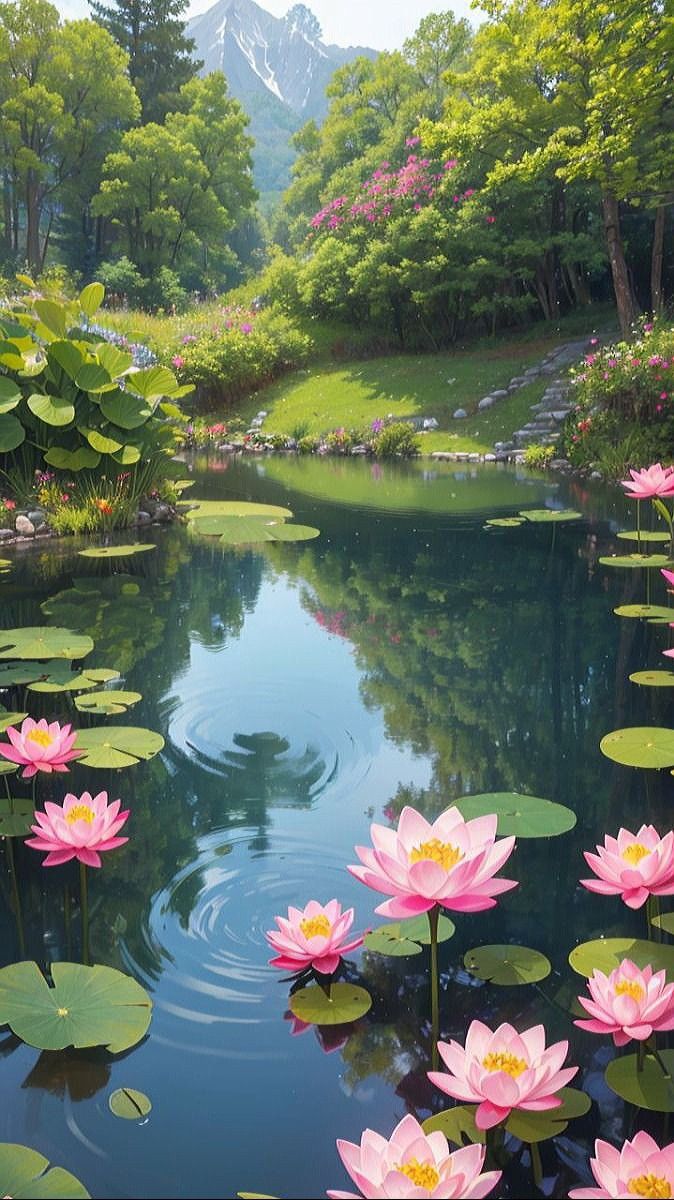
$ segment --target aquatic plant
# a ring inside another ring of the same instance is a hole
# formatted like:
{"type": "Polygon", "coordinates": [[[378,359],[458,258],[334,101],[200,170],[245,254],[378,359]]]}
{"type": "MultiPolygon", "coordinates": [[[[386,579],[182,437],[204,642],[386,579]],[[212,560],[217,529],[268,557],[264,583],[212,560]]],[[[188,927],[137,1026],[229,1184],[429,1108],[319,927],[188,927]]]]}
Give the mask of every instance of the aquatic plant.
{"type": "Polygon", "coordinates": [[[648,499],[658,496],[674,497],[674,467],[662,467],[659,462],[646,468],[638,470],[630,469],[631,480],[619,481],[631,498],[637,500],[648,499]]]}
{"type": "Polygon", "coordinates": [[[619,895],[627,906],[634,909],[641,907],[651,895],[665,895],[674,894],[674,831],[669,831],[662,839],[652,825],[642,825],[636,835],[621,827],[617,839],[605,834],[604,846],[597,845],[597,854],[583,852],[588,866],[596,873],[597,879],[582,879],[580,883],[590,891],[603,895],[619,895]]]}
{"type": "Polygon", "coordinates": [[[54,772],[68,772],[67,762],[79,757],[81,751],[73,748],[77,733],[71,731],[70,723],[62,726],[56,721],[49,723],[44,718],[36,721],[27,716],[19,729],[10,726],[6,731],[11,744],[0,743],[0,755],[9,761],[23,766],[22,777],[28,779],[40,772],[50,774],[54,772]]]}
{"type": "Polygon", "coordinates": [[[46,801],[44,813],[38,811],[34,814],[37,824],[31,827],[36,836],[26,840],[26,844],[34,849],[48,852],[42,866],[48,867],[60,865],[75,858],[81,863],[93,867],[101,867],[100,853],[116,848],[126,843],[129,839],[117,835],[129,816],[129,810],[120,811],[121,803],[118,799],[108,805],[108,792],[102,791],[94,797],[87,791],[78,797],[70,793],[65,796],[62,806],[46,801]]]}
{"type": "Polygon", "coordinates": [[[320,973],[327,975],[334,973],[339,965],[342,955],[362,945],[363,935],[347,938],[355,917],[353,907],[342,912],[341,902],[333,898],[325,906],[314,900],[309,901],[303,910],[290,906],[287,918],[275,916],[279,931],[268,931],[265,936],[277,955],[270,960],[270,965],[292,971],[302,971],[311,966],[320,973]]]}
{"type": "Polygon", "coordinates": [[[573,1024],[590,1032],[612,1035],[615,1046],[623,1046],[631,1040],[646,1041],[654,1032],[674,1028],[674,984],[666,984],[664,970],[655,971],[649,964],[641,970],[629,959],[625,959],[608,976],[596,968],[587,983],[591,999],[581,995],[578,999],[583,1008],[590,1014],[590,1019],[575,1020],[573,1024]]]}
{"type": "Polygon", "coordinates": [[[650,1135],[644,1131],[639,1131],[632,1140],[626,1140],[619,1151],[608,1142],[599,1139],[595,1140],[595,1158],[590,1160],[592,1172],[599,1186],[595,1188],[574,1188],[569,1193],[570,1200],[610,1200],[615,1197],[627,1196],[664,1198],[674,1196],[674,1142],[661,1149],[650,1135]]]}

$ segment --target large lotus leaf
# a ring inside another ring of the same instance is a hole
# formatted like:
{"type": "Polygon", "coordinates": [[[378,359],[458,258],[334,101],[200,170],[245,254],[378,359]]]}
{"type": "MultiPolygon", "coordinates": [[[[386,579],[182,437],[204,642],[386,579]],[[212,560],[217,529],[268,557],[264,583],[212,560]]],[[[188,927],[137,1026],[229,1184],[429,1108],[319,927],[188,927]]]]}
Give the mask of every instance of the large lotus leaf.
{"type": "Polygon", "coordinates": [[[39,299],[34,301],[34,309],[39,319],[49,332],[61,339],[65,337],[67,328],[67,316],[66,309],[63,305],[51,300],[39,299]]]}
{"type": "Polygon", "coordinates": [[[50,987],[36,963],[24,961],[0,969],[0,1024],[9,1026],[24,1042],[43,1050],[61,1050],[69,1046],[79,1048],[103,1045],[112,1053],[119,1053],[136,1044],[145,1036],[151,1020],[152,1002],[148,994],[133,978],[107,966],[88,966],[67,962],[54,962],[50,968],[54,986],[50,987]]]}
{"type": "Polygon", "coordinates": [[[28,1147],[12,1143],[0,1143],[0,1194],[5,1197],[11,1197],[15,1200],[89,1200],[90,1194],[77,1178],[65,1169],[58,1167],[49,1168],[49,1161],[43,1155],[28,1147]]]}
{"type": "Polygon", "coordinates": [[[119,1118],[138,1121],[146,1117],[152,1109],[152,1103],[146,1094],[136,1089],[122,1087],[114,1090],[109,1097],[108,1104],[111,1112],[119,1118]]]}
{"type": "Polygon", "coordinates": [[[101,455],[88,446],[81,446],[76,450],[71,452],[61,447],[53,446],[44,454],[45,461],[58,469],[77,472],[98,467],[101,455]]]}
{"type": "Polygon", "coordinates": [[[19,712],[8,712],[3,708],[0,707],[0,732],[4,732],[9,728],[20,724],[28,714],[19,712]]]}
{"type": "Polygon", "coordinates": [[[47,693],[56,694],[68,691],[84,691],[97,687],[99,683],[119,678],[120,672],[116,670],[107,668],[87,669],[80,671],[73,671],[67,662],[57,662],[44,664],[43,672],[38,680],[28,684],[29,690],[41,693],[47,693]]]}
{"type": "Polygon", "coordinates": [[[136,765],[138,761],[151,759],[164,747],[164,739],[159,733],[140,727],[116,726],[107,726],[78,731],[75,748],[84,752],[79,761],[84,765],[97,768],[115,768],[136,765]]]}
{"type": "Polygon", "coordinates": [[[562,1100],[562,1106],[552,1109],[548,1109],[538,1112],[530,1112],[520,1109],[513,1110],[505,1125],[507,1132],[529,1144],[549,1139],[563,1132],[566,1128],[569,1120],[579,1117],[588,1112],[591,1106],[591,1099],[587,1094],[576,1089],[565,1087],[557,1093],[562,1100]]]}
{"type": "Polygon", "coordinates": [[[331,985],[329,998],[322,987],[315,985],[302,988],[291,995],[289,1002],[290,1009],[297,1018],[309,1024],[324,1025],[342,1024],[356,1020],[369,1011],[372,1001],[370,994],[364,988],[348,983],[335,983],[331,985]]]}
{"type": "Polygon", "coordinates": [[[18,770],[18,764],[8,761],[0,760],[0,775],[6,775],[14,772],[18,770]]]}
{"type": "Polygon", "coordinates": [[[83,354],[72,341],[65,340],[52,342],[47,351],[47,359],[53,372],[54,367],[61,369],[67,375],[69,379],[74,381],[84,361],[83,354]]]}
{"type": "Polygon", "coordinates": [[[455,803],[465,818],[470,819],[492,814],[497,814],[497,832],[502,836],[514,835],[527,838],[556,836],[566,832],[574,827],[577,819],[575,813],[567,807],[548,800],[513,792],[509,793],[493,793],[461,797],[455,803]]]}
{"type": "Polygon", "coordinates": [[[547,977],[552,969],[551,964],[545,955],[533,949],[519,945],[495,944],[477,947],[466,952],[464,956],[464,965],[469,972],[479,979],[500,985],[520,985],[539,981],[547,977]]]}
{"type": "Polygon", "coordinates": [[[637,1070],[638,1059],[636,1054],[628,1055],[613,1059],[608,1065],[605,1072],[605,1080],[608,1085],[618,1096],[637,1107],[659,1112],[674,1112],[674,1050],[660,1050],[659,1054],[668,1072],[666,1076],[654,1056],[647,1052],[645,1056],[642,1071],[637,1070]]]}
{"type": "Polygon", "coordinates": [[[507,517],[505,518],[490,518],[485,521],[485,528],[502,527],[508,528],[520,526],[524,524],[524,517],[507,517]]]}
{"type": "Polygon", "coordinates": [[[100,547],[90,547],[77,553],[81,556],[100,559],[118,558],[128,557],[132,555],[156,549],[155,543],[116,545],[100,547]]]}
{"type": "Polygon", "coordinates": [[[109,374],[99,363],[90,361],[83,364],[78,373],[75,382],[81,390],[94,394],[100,394],[110,391],[116,387],[109,374]]]}
{"type": "Polygon", "coordinates": [[[131,353],[124,351],[109,343],[99,343],[96,347],[96,353],[100,363],[108,373],[112,379],[117,379],[126,373],[133,364],[133,357],[131,353]]]}
{"type": "Polygon", "coordinates": [[[221,501],[195,500],[191,508],[185,515],[189,521],[210,517],[237,517],[276,518],[283,520],[294,515],[289,509],[276,506],[243,501],[221,501]]]}
{"type": "Polygon", "coordinates": [[[174,395],[179,387],[177,380],[171,371],[164,367],[156,366],[130,373],[127,379],[127,387],[141,397],[147,400],[154,400],[166,396],[170,397],[174,395]]]}
{"type": "Polygon", "coordinates": [[[647,670],[632,673],[628,678],[637,685],[656,687],[670,687],[674,686],[674,672],[665,670],[647,670]]]}
{"type": "Polygon", "coordinates": [[[143,425],[152,415],[152,408],[146,401],[126,391],[117,388],[101,396],[100,408],[106,418],[123,429],[134,429],[143,425]]]}
{"type": "Polygon", "coordinates": [[[195,533],[207,536],[218,536],[224,545],[243,545],[267,542],[284,541],[301,541],[311,539],[319,535],[319,530],[301,525],[288,525],[279,520],[256,516],[244,517],[208,517],[192,520],[191,526],[195,533]]]}
{"type": "Polygon", "coordinates": [[[674,609],[656,605],[646,604],[634,604],[630,605],[622,605],[614,609],[615,614],[622,617],[650,619],[655,618],[671,621],[674,617],[674,609]]]}
{"type": "MultiPolygon", "coordinates": [[[[314,527],[287,523],[275,525],[270,528],[270,540],[277,542],[296,542],[310,540],[319,536],[320,530],[314,527]]],[[[224,537],[220,540],[225,541],[224,537]]]]}
{"type": "Polygon", "coordinates": [[[521,510],[519,515],[529,521],[535,523],[554,523],[582,519],[583,514],[574,510],[533,509],[531,510],[521,510]]]}
{"type": "Polygon", "coordinates": [[[63,659],[80,659],[90,653],[94,645],[93,640],[87,636],[62,627],[31,627],[27,626],[0,631],[0,659],[15,658],[25,660],[58,658],[63,659]]]}
{"type": "Polygon", "coordinates": [[[101,432],[100,430],[80,428],[80,431],[94,450],[103,454],[111,454],[121,449],[124,443],[101,432]]]}
{"type": "Polygon", "coordinates": [[[459,1147],[463,1146],[466,1142],[484,1144],[486,1140],[485,1131],[478,1129],[475,1123],[476,1105],[457,1105],[425,1119],[421,1126],[426,1134],[437,1131],[442,1132],[449,1141],[459,1147]]]}
{"type": "Polygon", "coordinates": [[[39,678],[46,668],[46,664],[38,663],[11,662],[7,663],[0,663],[0,688],[31,683],[39,678]]]}
{"type": "Polygon", "coordinates": [[[81,310],[87,317],[91,318],[99,309],[103,301],[105,294],[105,287],[99,282],[95,281],[84,287],[80,293],[78,299],[78,303],[81,310]]]}
{"type": "Polygon", "coordinates": [[[0,414],[5,413],[16,407],[21,398],[21,391],[13,380],[4,376],[0,376],[0,414]]]}
{"type": "Polygon", "coordinates": [[[618,966],[626,957],[632,961],[640,968],[650,964],[656,970],[664,969],[669,979],[674,981],[674,946],[667,945],[647,940],[628,938],[601,938],[579,944],[569,953],[569,963],[576,972],[589,978],[595,968],[607,975],[618,966]]]}
{"type": "Polygon", "coordinates": [[[143,698],[139,692],[116,690],[104,690],[79,696],[75,700],[75,705],[79,711],[95,714],[111,714],[123,712],[143,698]]]}
{"type": "MultiPolygon", "coordinates": [[[[424,944],[430,944],[430,927],[426,913],[421,916],[407,919],[401,922],[384,925],[373,930],[365,936],[364,944],[367,949],[376,953],[394,956],[406,956],[420,953],[424,944]]],[[[438,923],[438,941],[443,942],[452,937],[455,931],[455,924],[441,913],[438,923]]]]}
{"type": "Polygon", "coordinates": [[[599,558],[599,562],[603,565],[611,567],[636,568],[661,568],[671,564],[668,556],[661,554],[653,554],[649,555],[636,553],[617,556],[603,556],[599,558]]]}
{"type": "Polygon", "coordinates": [[[0,453],[2,454],[10,452],[19,446],[25,439],[25,430],[23,424],[15,417],[10,413],[0,412],[0,453]]]}
{"type": "Polygon", "coordinates": [[[600,751],[610,759],[623,765],[649,769],[658,769],[674,766],[674,730],[660,727],[634,727],[611,732],[603,737],[600,743],[600,751]]]}
{"type": "Polygon", "coordinates": [[[0,798],[0,837],[7,837],[26,836],[29,832],[34,819],[35,806],[32,800],[24,797],[18,798],[13,798],[11,802],[7,796],[0,798]]]}
{"type": "Polygon", "coordinates": [[[638,542],[657,543],[665,543],[670,540],[670,536],[668,532],[648,531],[640,531],[631,530],[629,531],[621,531],[617,533],[617,537],[621,539],[638,542]]]}

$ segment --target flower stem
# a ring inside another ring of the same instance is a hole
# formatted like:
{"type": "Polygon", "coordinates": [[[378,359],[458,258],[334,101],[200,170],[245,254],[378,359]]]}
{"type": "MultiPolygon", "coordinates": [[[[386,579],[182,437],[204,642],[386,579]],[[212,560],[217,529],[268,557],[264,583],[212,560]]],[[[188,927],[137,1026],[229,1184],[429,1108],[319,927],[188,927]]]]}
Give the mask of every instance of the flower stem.
{"type": "Polygon", "coordinates": [[[12,893],[17,929],[19,948],[22,959],[26,957],[26,952],[22,910],[16,873],[12,837],[6,837],[5,840],[6,851],[11,882],[12,893]]]}
{"type": "Polygon", "coordinates": [[[667,1067],[657,1049],[656,1045],[655,1036],[653,1039],[646,1043],[649,1051],[653,1056],[657,1062],[663,1074],[667,1079],[671,1078],[671,1072],[667,1067]]]}
{"type": "Polygon", "coordinates": [[[84,965],[90,965],[89,940],[89,918],[87,869],[85,864],[80,861],[80,910],[81,922],[82,954],[84,965]]]}
{"type": "Polygon", "coordinates": [[[70,890],[67,884],[64,887],[64,921],[66,944],[67,961],[72,961],[72,940],[70,890]]]}
{"type": "Polygon", "coordinates": [[[637,553],[641,554],[641,512],[640,503],[637,499],[636,509],[637,521],[637,553]]]}
{"type": "Polygon", "coordinates": [[[13,798],[10,791],[7,775],[5,775],[4,779],[10,814],[14,814],[13,798]]]}
{"type": "Polygon", "coordinates": [[[534,1182],[537,1188],[541,1189],[543,1180],[543,1173],[542,1164],[539,1147],[537,1143],[530,1143],[529,1147],[530,1151],[532,1167],[534,1182]]]}
{"type": "Polygon", "coordinates": [[[643,1072],[645,1059],[645,1043],[641,1040],[637,1046],[637,1073],[643,1072]]]}
{"type": "Polygon", "coordinates": [[[436,905],[427,912],[429,924],[430,938],[431,972],[431,1030],[432,1046],[431,1057],[433,1070],[437,1071],[439,1067],[438,1043],[440,1034],[439,1021],[439,986],[438,963],[438,935],[439,907],[436,905]]]}

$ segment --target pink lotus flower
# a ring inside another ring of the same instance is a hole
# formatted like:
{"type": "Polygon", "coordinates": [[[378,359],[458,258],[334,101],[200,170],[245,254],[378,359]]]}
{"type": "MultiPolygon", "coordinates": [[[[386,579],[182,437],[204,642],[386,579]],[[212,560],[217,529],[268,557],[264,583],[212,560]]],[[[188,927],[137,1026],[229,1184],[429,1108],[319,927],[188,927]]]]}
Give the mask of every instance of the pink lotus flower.
{"type": "Polygon", "coordinates": [[[296,971],[303,970],[310,966],[322,974],[332,974],[337,968],[343,954],[361,945],[364,937],[359,935],[346,942],[347,934],[353,923],[354,915],[353,907],[343,912],[341,905],[336,899],[332,899],[324,906],[314,900],[309,901],[303,911],[289,906],[287,919],[279,916],[275,917],[279,931],[268,931],[265,936],[277,955],[269,964],[285,970],[296,971]]]}
{"type": "Polygon", "coordinates": [[[560,1107],[561,1099],[554,1094],[568,1084],[578,1071],[577,1067],[560,1069],[568,1051],[568,1041],[560,1041],[545,1049],[545,1027],[537,1025],[519,1035],[511,1024],[503,1023],[493,1032],[480,1021],[474,1020],[468,1029],[465,1048],[455,1041],[437,1043],[440,1055],[451,1073],[429,1072],[428,1077],[440,1090],[461,1101],[478,1102],[475,1120],[479,1129],[487,1129],[505,1120],[513,1109],[540,1111],[560,1107]]]}
{"type": "Polygon", "coordinates": [[[49,852],[42,866],[58,866],[74,858],[88,866],[101,867],[100,852],[109,850],[125,844],[129,838],[116,836],[129,816],[129,809],[119,813],[121,803],[119,799],[108,805],[107,792],[102,791],[92,799],[90,793],[85,792],[79,797],[72,794],[66,794],[62,807],[49,801],[45,802],[45,812],[35,812],[37,824],[30,827],[37,836],[26,840],[26,844],[32,848],[49,852]]]}
{"type": "Polygon", "coordinates": [[[603,895],[620,895],[626,905],[634,909],[641,907],[651,894],[666,895],[674,893],[674,832],[670,831],[662,839],[652,825],[642,825],[636,835],[621,827],[616,839],[605,834],[604,846],[597,846],[597,855],[584,851],[584,856],[589,866],[599,878],[579,880],[588,890],[603,895]]]}
{"type": "MultiPolygon", "coordinates": [[[[439,1200],[456,1197],[473,1200],[487,1196],[501,1178],[501,1171],[492,1171],[480,1174],[487,1150],[482,1145],[471,1145],[450,1153],[447,1138],[439,1131],[426,1134],[414,1116],[407,1115],[398,1124],[389,1140],[369,1128],[364,1131],[359,1145],[341,1139],[337,1139],[337,1147],[344,1166],[364,1197],[400,1200],[417,1197],[439,1200]]],[[[358,1194],[331,1189],[326,1195],[334,1200],[358,1200],[358,1194]]]]}
{"type": "Polygon", "coordinates": [[[625,959],[607,976],[596,967],[587,983],[592,1000],[579,995],[578,1000],[593,1019],[575,1020],[574,1025],[591,1032],[612,1035],[615,1046],[623,1046],[631,1040],[645,1041],[654,1032],[674,1028],[674,984],[665,983],[665,970],[654,972],[649,964],[641,971],[630,959],[625,959]]]}
{"type": "Polygon", "coordinates": [[[661,569],[661,573],[669,584],[671,584],[674,588],[674,572],[666,569],[661,569]]]}
{"type": "Polygon", "coordinates": [[[186,364],[186,360],[183,355],[176,354],[178,355],[173,356],[171,360],[173,366],[177,369],[181,369],[186,364]]]}
{"type": "Polygon", "coordinates": [[[639,1131],[631,1141],[627,1140],[619,1150],[602,1140],[595,1140],[595,1158],[590,1160],[593,1174],[600,1186],[596,1188],[576,1188],[569,1192],[570,1200],[608,1200],[620,1197],[655,1197],[666,1198],[674,1195],[674,1143],[670,1143],[661,1150],[652,1137],[644,1131],[639,1131]]]}
{"type": "Polygon", "coordinates": [[[54,772],[67,772],[66,763],[79,757],[82,752],[73,748],[77,733],[71,731],[71,724],[62,726],[57,722],[48,723],[44,718],[36,722],[27,716],[18,730],[12,726],[6,730],[11,745],[0,743],[0,755],[9,761],[25,766],[21,776],[28,779],[40,771],[50,774],[54,772]]]}
{"type": "Polygon", "coordinates": [[[414,808],[405,807],[401,813],[397,832],[373,823],[370,830],[374,848],[355,847],[363,866],[349,866],[348,870],[369,887],[393,896],[376,908],[376,912],[395,919],[404,918],[428,911],[438,905],[457,911],[476,912],[495,907],[494,897],[518,885],[516,880],[492,878],[512,853],[515,837],[506,837],[495,843],[497,815],[489,815],[465,821],[457,807],[448,808],[432,825],[414,808]]]}
{"type": "Polygon", "coordinates": [[[631,480],[621,481],[621,484],[632,498],[639,500],[659,496],[674,496],[674,468],[670,467],[663,468],[659,462],[647,468],[639,470],[630,469],[631,480]]]}

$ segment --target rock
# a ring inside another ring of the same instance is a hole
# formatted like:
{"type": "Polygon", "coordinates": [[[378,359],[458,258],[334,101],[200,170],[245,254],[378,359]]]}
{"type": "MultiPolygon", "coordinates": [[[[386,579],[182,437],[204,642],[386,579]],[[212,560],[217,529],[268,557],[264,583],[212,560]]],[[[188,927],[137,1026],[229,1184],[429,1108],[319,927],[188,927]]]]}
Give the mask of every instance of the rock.
{"type": "Polygon", "coordinates": [[[491,394],[494,400],[500,399],[506,397],[508,393],[506,389],[494,389],[491,394]]]}
{"type": "Polygon", "coordinates": [[[516,376],[511,379],[509,386],[520,386],[526,383],[528,381],[522,376],[516,376]]]}
{"type": "Polygon", "coordinates": [[[171,520],[172,514],[170,506],[164,502],[160,502],[155,506],[154,515],[154,520],[161,523],[165,523],[171,520]]]}
{"type": "Polygon", "coordinates": [[[368,450],[367,446],[361,444],[354,446],[351,450],[351,456],[362,456],[367,454],[368,450]]]}
{"type": "Polygon", "coordinates": [[[43,509],[37,509],[28,512],[28,519],[32,522],[36,529],[45,524],[46,520],[46,515],[43,509]]]}
{"type": "Polygon", "coordinates": [[[454,457],[450,452],[444,451],[436,451],[431,453],[431,457],[436,460],[450,460],[454,457]]]}
{"type": "Polygon", "coordinates": [[[570,469],[570,465],[566,459],[556,458],[551,461],[549,465],[550,469],[560,471],[566,471],[570,469]]]}
{"type": "Polygon", "coordinates": [[[469,462],[479,462],[482,460],[482,456],[480,453],[474,452],[469,454],[469,462]]]}
{"type": "Polygon", "coordinates": [[[552,411],[552,417],[556,422],[561,423],[565,421],[567,416],[570,409],[560,409],[552,411]]]}
{"type": "Polygon", "coordinates": [[[594,469],[590,474],[590,479],[592,480],[599,481],[603,479],[602,473],[594,469]]]}
{"type": "Polygon", "coordinates": [[[466,418],[468,414],[466,410],[462,408],[459,408],[454,411],[453,416],[454,419],[462,419],[466,418]]]}
{"type": "Polygon", "coordinates": [[[145,525],[151,523],[152,519],[151,515],[147,512],[143,510],[139,510],[136,516],[136,525],[145,525]]]}
{"type": "Polygon", "coordinates": [[[423,426],[422,426],[424,430],[435,430],[439,428],[439,423],[435,418],[431,417],[432,418],[424,418],[423,421],[423,426]]]}
{"type": "Polygon", "coordinates": [[[250,428],[246,431],[250,434],[259,431],[263,423],[263,420],[257,417],[251,421],[250,428]]]}
{"type": "Polygon", "coordinates": [[[488,453],[484,455],[484,462],[496,462],[496,455],[492,453],[488,453]]]}
{"type": "Polygon", "coordinates": [[[538,366],[532,366],[524,371],[523,378],[528,381],[536,377],[540,374],[541,368],[538,366]]]}
{"type": "Polygon", "coordinates": [[[257,414],[257,418],[255,419],[259,419],[262,422],[268,416],[268,412],[264,410],[260,410],[257,414]]]}
{"type": "Polygon", "coordinates": [[[217,450],[224,453],[229,453],[234,452],[236,448],[233,443],[224,442],[218,445],[217,450]]]}
{"type": "Polygon", "coordinates": [[[0,528],[0,541],[5,541],[9,539],[14,537],[14,531],[10,529],[4,528],[0,528]]]}
{"type": "Polygon", "coordinates": [[[492,407],[494,403],[494,397],[490,396],[486,396],[479,401],[478,406],[478,411],[484,411],[492,407]]]}
{"type": "Polygon", "coordinates": [[[21,514],[15,518],[15,527],[16,533],[25,537],[32,537],[35,533],[35,526],[28,516],[21,514]]]}

